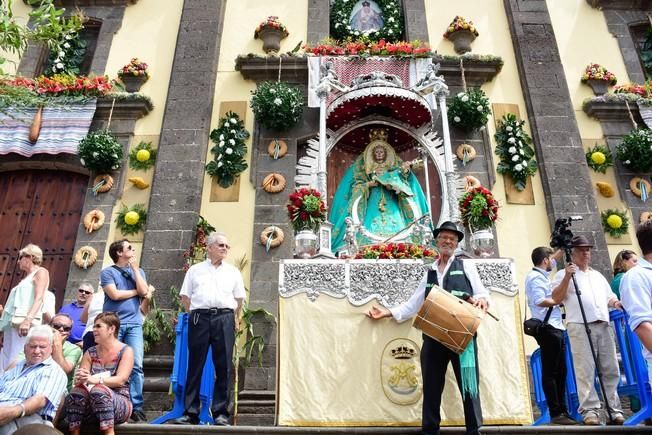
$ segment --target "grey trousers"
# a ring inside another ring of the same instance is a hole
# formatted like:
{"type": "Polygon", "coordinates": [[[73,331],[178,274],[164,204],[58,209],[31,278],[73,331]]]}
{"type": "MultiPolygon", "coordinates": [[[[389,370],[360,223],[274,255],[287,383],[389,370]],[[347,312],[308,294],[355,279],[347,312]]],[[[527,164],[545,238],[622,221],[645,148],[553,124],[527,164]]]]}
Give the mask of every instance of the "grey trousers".
{"type": "MultiPolygon", "coordinates": [[[[585,328],[582,323],[567,323],[567,330],[570,341],[579,399],[579,412],[584,416],[590,412],[596,413],[602,406],[595,388],[595,376],[596,366],[592,357],[585,328]]],[[[612,413],[622,413],[620,401],[617,392],[617,388],[620,377],[613,331],[610,324],[606,322],[593,322],[589,324],[591,336],[610,409],[612,413]]]]}
{"type": "Polygon", "coordinates": [[[39,414],[34,414],[16,419],[0,427],[0,435],[11,435],[20,428],[32,424],[44,424],[52,427],[52,423],[43,419],[39,414]]]}

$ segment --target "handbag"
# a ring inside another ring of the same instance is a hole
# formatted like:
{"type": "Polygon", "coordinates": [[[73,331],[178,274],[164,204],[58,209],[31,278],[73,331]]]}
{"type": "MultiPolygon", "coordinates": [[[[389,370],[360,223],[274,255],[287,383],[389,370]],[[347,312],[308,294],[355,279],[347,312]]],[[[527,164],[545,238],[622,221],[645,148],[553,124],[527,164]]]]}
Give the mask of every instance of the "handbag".
{"type": "Polygon", "coordinates": [[[549,307],[545,317],[543,321],[535,318],[530,318],[524,321],[523,326],[525,334],[530,336],[535,337],[539,335],[543,327],[546,326],[552,312],[553,307],[549,307]]]}
{"type": "MultiPolygon", "coordinates": [[[[11,318],[12,327],[17,328],[26,320],[29,309],[21,307],[16,307],[14,312],[11,318]]],[[[42,312],[37,312],[36,316],[32,319],[31,324],[32,326],[36,326],[41,324],[42,312]]]]}

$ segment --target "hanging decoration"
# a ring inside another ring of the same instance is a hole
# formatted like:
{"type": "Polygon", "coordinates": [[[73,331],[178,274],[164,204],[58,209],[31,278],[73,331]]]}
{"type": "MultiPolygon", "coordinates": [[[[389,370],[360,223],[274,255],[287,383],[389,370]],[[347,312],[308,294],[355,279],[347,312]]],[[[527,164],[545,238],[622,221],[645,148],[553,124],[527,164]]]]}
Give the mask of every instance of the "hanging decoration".
{"type": "Polygon", "coordinates": [[[645,173],[652,172],[652,130],[645,128],[636,128],[628,134],[624,136],[622,142],[616,147],[616,155],[623,165],[635,172],[643,172],[645,173]]]}
{"type": "Polygon", "coordinates": [[[522,191],[525,189],[528,178],[534,175],[537,170],[537,163],[534,157],[534,150],[531,146],[532,141],[523,128],[525,121],[517,119],[515,115],[511,113],[507,113],[500,121],[495,135],[496,145],[495,153],[500,157],[500,161],[497,166],[497,173],[510,175],[517,190],[522,191]]]}
{"type": "Polygon", "coordinates": [[[646,202],[651,191],[651,186],[650,182],[643,178],[638,176],[632,178],[629,183],[630,191],[631,189],[632,194],[640,198],[644,202],[646,202]]]}
{"type": "Polygon", "coordinates": [[[620,238],[624,234],[628,233],[629,224],[629,220],[625,211],[621,211],[616,209],[609,209],[602,212],[601,215],[602,224],[604,232],[616,238],[620,238]]]}
{"type": "Polygon", "coordinates": [[[78,149],[81,165],[92,171],[98,173],[106,173],[118,170],[121,166],[123,155],[123,147],[116,139],[109,130],[92,131],[79,142],[78,149]]]}
{"type": "Polygon", "coordinates": [[[87,269],[96,263],[98,256],[97,250],[90,246],[86,245],[79,248],[75,254],[73,260],[78,267],[82,269],[87,269]]]}
{"type": "Polygon", "coordinates": [[[331,2],[330,19],[331,28],[330,33],[335,40],[354,40],[358,39],[374,41],[384,40],[390,42],[394,42],[402,39],[404,32],[404,25],[402,11],[402,6],[400,0],[335,0],[331,2]]]}
{"type": "Polygon", "coordinates": [[[269,193],[277,193],[282,192],[286,185],[286,179],[282,174],[278,173],[271,173],[263,179],[262,186],[265,191],[269,193]]]}
{"type": "Polygon", "coordinates": [[[448,108],[448,118],[451,125],[459,128],[466,132],[472,132],[478,130],[487,124],[488,117],[491,113],[490,104],[489,100],[484,92],[479,88],[473,88],[459,93],[451,99],[448,108]]]}
{"type": "Polygon", "coordinates": [[[147,213],[143,204],[136,204],[131,207],[124,206],[118,214],[115,220],[116,226],[119,228],[123,235],[127,235],[136,234],[144,228],[147,218],[147,213]]]}
{"type": "Polygon", "coordinates": [[[131,183],[137,188],[142,190],[146,189],[151,185],[145,181],[142,177],[131,177],[127,180],[131,183]]]}
{"type": "Polygon", "coordinates": [[[261,244],[265,246],[267,253],[271,249],[279,246],[283,243],[284,239],[284,233],[282,229],[276,226],[268,226],[261,232],[260,236],[260,240],[261,244]]]}
{"type": "Polygon", "coordinates": [[[283,131],[288,129],[295,125],[302,116],[304,107],[302,92],[296,87],[280,81],[274,82],[267,81],[260,84],[256,90],[252,92],[252,97],[250,105],[255,115],[257,121],[267,128],[278,131],[283,131]]]}
{"type": "Polygon", "coordinates": [[[604,174],[606,173],[607,168],[612,167],[614,163],[613,160],[613,156],[609,148],[603,145],[596,144],[595,146],[587,150],[585,154],[587,165],[596,172],[604,174]]]}
{"type": "Polygon", "coordinates": [[[648,220],[652,220],[652,211],[644,211],[646,212],[642,212],[639,217],[639,223],[643,223],[647,221],[648,220]]]}
{"type": "Polygon", "coordinates": [[[152,167],[155,163],[157,152],[157,150],[152,148],[152,143],[149,142],[142,141],[132,149],[129,154],[129,167],[136,170],[142,170],[144,171],[152,167]]]}
{"type": "Polygon", "coordinates": [[[112,176],[107,174],[100,174],[94,178],[92,190],[95,195],[99,193],[105,193],[111,190],[114,184],[114,180],[112,176]]]}
{"type": "Polygon", "coordinates": [[[97,230],[102,227],[105,221],[105,214],[101,211],[97,209],[93,209],[84,216],[83,221],[84,227],[89,234],[97,230]]]}
{"type": "Polygon", "coordinates": [[[248,165],[245,159],[247,148],[245,141],[249,138],[250,134],[244,127],[244,123],[235,112],[229,111],[225,115],[219,122],[219,127],[213,130],[210,135],[210,138],[215,144],[211,150],[215,157],[213,161],[209,162],[206,166],[206,172],[217,180],[218,184],[223,188],[227,188],[234,184],[241,173],[247,169],[248,165]]]}
{"type": "Polygon", "coordinates": [[[268,154],[275,160],[279,159],[285,156],[287,152],[288,148],[287,143],[282,140],[274,139],[269,143],[268,148],[268,154]]]}
{"type": "Polygon", "coordinates": [[[464,143],[459,145],[456,149],[456,155],[458,159],[462,161],[464,167],[468,163],[474,160],[476,156],[476,151],[474,147],[466,143],[464,143]]]}
{"type": "Polygon", "coordinates": [[[596,182],[596,185],[601,195],[607,198],[613,197],[615,195],[615,191],[611,184],[607,182],[596,182]]]}

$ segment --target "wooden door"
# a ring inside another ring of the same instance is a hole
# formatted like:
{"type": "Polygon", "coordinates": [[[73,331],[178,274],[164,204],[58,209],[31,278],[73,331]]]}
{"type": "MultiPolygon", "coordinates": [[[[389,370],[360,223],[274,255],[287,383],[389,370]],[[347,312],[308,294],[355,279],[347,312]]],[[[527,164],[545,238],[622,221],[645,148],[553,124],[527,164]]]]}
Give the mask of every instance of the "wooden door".
{"type": "Polygon", "coordinates": [[[63,298],[82,210],[89,176],[69,172],[49,170],[25,170],[0,173],[0,304],[4,304],[12,288],[19,282],[23,275],[17,265],[18,251],[29,243],[34,243],[42,249],[44,254],[43,265],[50,272],[50,289],[56,293],[58,308],[61,304],[63,298]]]}

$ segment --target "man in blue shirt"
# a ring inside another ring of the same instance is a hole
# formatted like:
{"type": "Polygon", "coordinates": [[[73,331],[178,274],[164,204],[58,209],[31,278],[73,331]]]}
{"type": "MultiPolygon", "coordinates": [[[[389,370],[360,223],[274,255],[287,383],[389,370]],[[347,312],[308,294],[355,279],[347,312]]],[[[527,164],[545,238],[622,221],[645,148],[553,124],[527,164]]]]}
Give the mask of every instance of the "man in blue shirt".
{"type": "Polygon", "coordinates": [[[140,310],[141,298],[148,296],[149,290],[144,271],[137,266],[134,250],[127,238],[110,244],[109,255],[115,264],[102,270],[100,278],[100,283],[103,288],[105,295],[103,310],[114,312],[120,317],[120,328],[117,339],[130,346],[134,353],[134,367],[129,380],[130,384],[130,391],[133,408],[131,419],[136,422],[146,421],[146,417],[142,409],[143,405],[143,385],[144,381],[143,364],[144,345],[142,324],[144,320],[140,310]]]}
{"type": "Polygon", "coordinates": [[[631,269],[623,276],[620,287],[622,302],[624,307],[629,315],[629,326],[638,336],[643,346],[643,355],[648,363],[648,373],[652,376],[652,221],[647,220],[637,228],[636,234],[643,256],[638,262],[638,266],[631,269]]]}
{"type": "Polygon", "coordinates": [[[555,301],[552,297],[552,291],[549,274],[555,267],[557,258],[563,251],[554,252],[549,247],[538,247],[531,252],[531,259],[534,266],[527,276],[525,282],[525,289],[529,307],[533,317],[546,323],[535,338],[540,347],[542,367],[542,385],[550,413],[551,423],[563,425],[573,425],[578,423],[569,417],[567,408],[564,401],[566,376],[564,327],[559,306],[560,301],[555,301]]]}
{"type": "Polygon", "coordinates": [[[7,371],[0,378],[0,435],[8,435],[13,433],[20,427],[32,424],[51,424],[63,395],[66,391],[67,377],[62,368],[51,358],[53,339],[53,330],[48,325],[40,325],[30,329],[24,349],[25,359],[21,361],[12,369],[7,371]]]}
{"type": "Polygon", "coordinates": [[[75,301],[61,307],[59,313],[67,314],[73,320],[73,326],[68,339],[69,342],[76,344],[82,341],[83,333],[86,327],[86,324],[80,320],[80,316],[90,296],[94,291],[93,287],[89,282],[84,282],[79,285],[75,301]]]}

